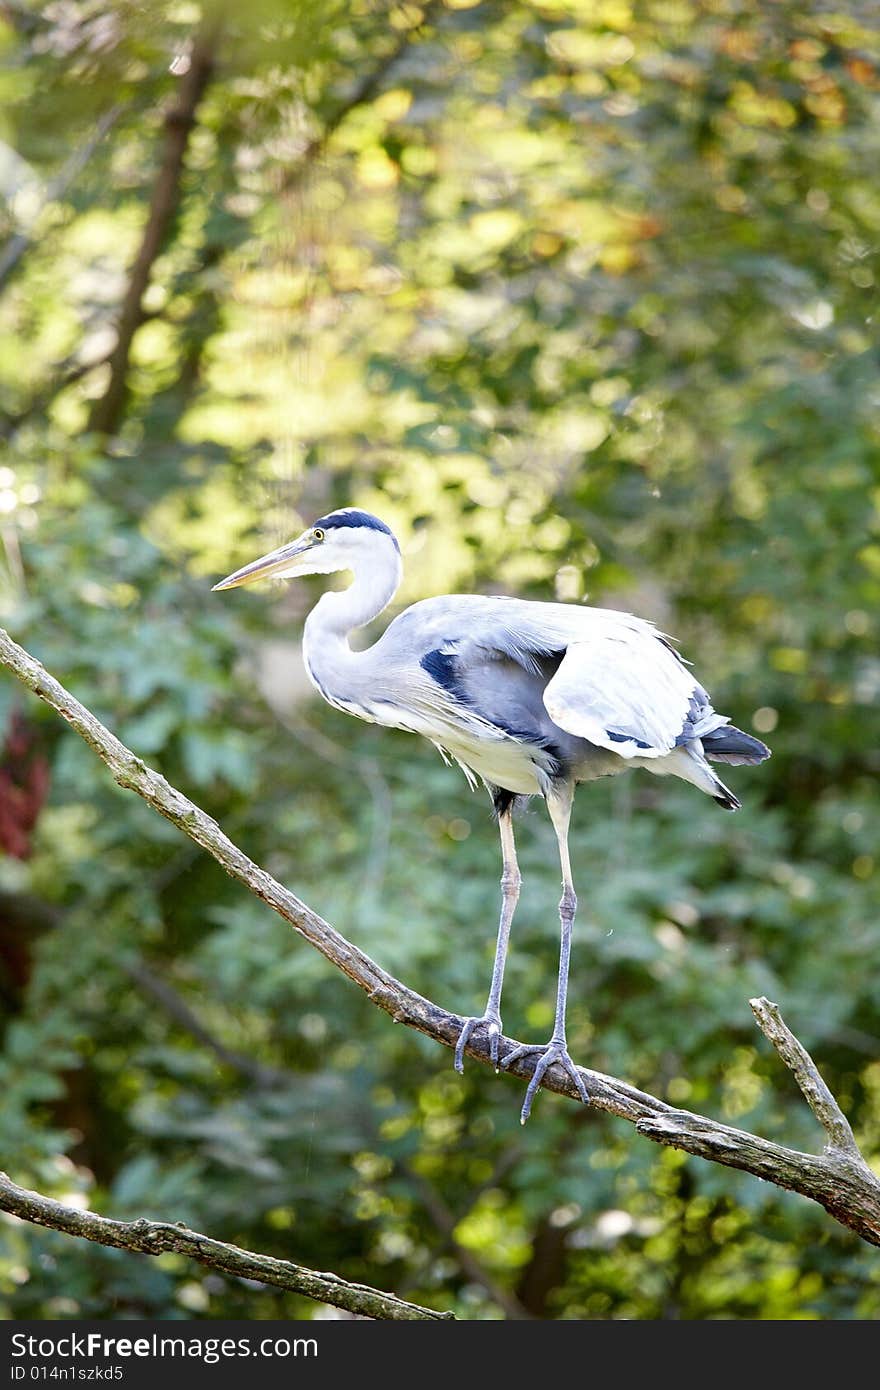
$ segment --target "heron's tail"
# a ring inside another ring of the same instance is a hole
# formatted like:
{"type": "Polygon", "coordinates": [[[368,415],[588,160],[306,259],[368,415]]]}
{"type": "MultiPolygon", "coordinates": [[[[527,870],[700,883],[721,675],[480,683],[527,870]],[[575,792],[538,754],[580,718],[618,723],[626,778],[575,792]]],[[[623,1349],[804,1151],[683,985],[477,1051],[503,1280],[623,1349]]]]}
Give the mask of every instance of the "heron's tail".
{"type": "Polygon", "coordinates": [[[717,778],[713,778],[714,783],[714,787],[712,792],[713,798],[722,808],[730,811],[734,811],[741,808],[741,803],[735,795],[717,778]]]}
{"type": "Polygon", "coordinates": [[[664,757],[646,759],[639,765],[658,775],[676,775],[696,786],[709,795],[726,810],[735,811],[742,805],[735,795],[722,783],[708,763],[707,759],[737,763],[757,763],[769,756],[769,751],[763,743],[738,729],[724,725],[687,743],[678,746],[664,757]]]}
{"type": "Polygon", "coordinates": [[[761,741],[731,725],[724,725],[709,733],[701,736],[701,740],[705,757],[712,761],[734,764],[758,764],[770,756],[770,749],[761,741]]]}

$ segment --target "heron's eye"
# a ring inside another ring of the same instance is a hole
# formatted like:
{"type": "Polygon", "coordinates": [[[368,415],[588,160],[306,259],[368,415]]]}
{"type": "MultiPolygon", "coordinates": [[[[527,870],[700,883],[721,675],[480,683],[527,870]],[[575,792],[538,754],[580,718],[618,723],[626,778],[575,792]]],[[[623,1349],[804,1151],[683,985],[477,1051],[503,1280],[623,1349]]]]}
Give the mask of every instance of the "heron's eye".
{"type": "Polygon", "coordinates": [[[314,528],[312,532],[312,539],[314,543],[320,543],[324,541],[325,537],[325,531],[319,528],[314,528]]]}

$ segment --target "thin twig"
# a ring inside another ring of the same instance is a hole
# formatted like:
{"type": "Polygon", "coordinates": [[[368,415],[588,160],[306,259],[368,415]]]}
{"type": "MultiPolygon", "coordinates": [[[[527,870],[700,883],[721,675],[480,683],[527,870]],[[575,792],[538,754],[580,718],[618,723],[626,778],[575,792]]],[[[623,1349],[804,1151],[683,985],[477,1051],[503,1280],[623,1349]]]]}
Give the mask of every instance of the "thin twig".
{"type": "Polygon", "coordinates": [[[20,1219],[107,1246],[153,1255],[171,1251],[188,1256],[201,1264],[234,1277],[259,1281],[371,1318],[387,1320],[447,1320],[454,1315],[419,1306],[364,1285],[350,1283],[331,1273],[317,1272],[294,1263],[218,1241],[179,1224],[142,1218],[128,1223],[69,1206],[17,1185],[4,1173],[0,1172],[0,1209],[20,1219]]]}
{"type": "Polygon", "coordinates": [[[348,95],[327,118],[322,129],[305,146],[292,168],[286,171],[279,192],[287,193],[293,190],[301,178],[328,146],[332,136],[352,111],[374,99],[387,75],[406,53],[414,36],[419,35],[435,12],[441,9],[440,0],[429,0],[422,7],[421,17],[410,27],[401,29],[395,43],[380,57],[375,66],[362,76],[348,95]]]}
{"type": "MultiPolygon", "coordinates": [[[[0,628],[0,662],[67,721],[107,765],[119,786],[135,792],[208,852],[231,875],[276,912],[366,993],[370,1000],[397,1020],[454,1049],[464,1020],[404,986],[245,855],[208,816],[125,746],[30,655],[0,628]]],[[[631,1121],[644,1136],[718,1163],[745,1170],[781,1187],[796,1191],[823,1206],[834,1218],[872,1244],[880,1245],[880,1182],[861,1159],[838,1147],[819,1156],[793,1150],[696,1114],[676,1108],[620,1080],[595,1071],[580,1069],[592,1106],[631,1121]]],[[[560,1066],[552,1066],[544,1076],[543,1087],[577,1100],[574,1082],[560,1066]]],[[[486,1041],[477,1030],[466,1049],[468,1055],[486,1065],[493,1066],[486,1041]]],[[[527,1079],[531,1065],[522,1057],[509,1068],[510,1073],[527,1079]]],[[[501,1058],[520,1045],[512,1039],[501,1038],[501,1058]]]]}
{"type": "Polygon", "coordinates": [[[455,1232],[458,1222],[441,1195],[428,1179],[406,1165],[402,1165],[402,1170],[419,1191],[425,1211],[435,1228],[443,1238],[449,1250],[467,1279],[483,1288],[509,1318],[515,1320],[526,1320],[531,1316],[515,1296],[501,1286],[473,1253],[457,1239],[455,1232]]]}
{"type": "Polygon", "coordinates": [[[272,1089],[290,1087],[297,1079],[294,1073],[263,1064],[227,1047],[204,1025],[177,991],[142,961],[122,961],[122,968],[144,993],[148,994],[182,1028],[206,1047],[224,1064],[237,1073],[246,1077],[258,1087],[272,1089]]]}
{"type": "Polygon", "coordinates": [[[100,117],[90,138],[68,158],[56,178],[49,182],[39,208],[31,221],[32,229],[30,234],[18,233],[10,237],[0,252],[0,290],[4,285],[19,261],[36,239],[36,229],[39,217],[47,206],[61,197],[75,180],[126,108],[120,105],[116,105],[100,117]]]}
{"type": "MultiPolygon", "coordinates": [[[[80,360],[74,352],[63,361],[54,365],[55,376],[35,394],[22,409],[0,420],[0,440],[9,440],[35,415],[44,412],[60,394],[76,384],[86,376],[109,364],[112,354],[112,350],[91,360],[80,360]]],[[[139,327],[150,321],[165,319],[166,315],[165,309],[141,312],[139,327]]]]}

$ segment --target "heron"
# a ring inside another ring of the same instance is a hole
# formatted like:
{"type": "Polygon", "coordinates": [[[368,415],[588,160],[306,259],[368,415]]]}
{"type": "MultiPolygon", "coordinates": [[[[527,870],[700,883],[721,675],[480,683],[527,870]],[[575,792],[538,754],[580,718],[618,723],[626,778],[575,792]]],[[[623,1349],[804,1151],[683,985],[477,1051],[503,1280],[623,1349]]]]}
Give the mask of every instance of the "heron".
{"type": "Polygon", "coordinates": [[[389,525],[366,511],[346,506],[321,517],[298,537],[228,575],[213,588],[224,591],[260,580],[348,571],[353,576],[348,588],[324,593],[306,619],[302,646],[305,668],[312,685],[330,705],[369,722],[420,734],[461,767],[472,787],[482,782],[491,796],[500,832],[502,865],[500,917],[489,993],[484,1013],[463,1019],[453,1063],[460,1073],[468,1041],[482,1030],[496,1071],[523,1057],[535,1058],[520,1116],[524,1124],[546,1072],[556,1063],[568,1074],[585,1104],[590,1102],[585,1082],[567,1050],[566,1011],[572,932],[577,904],[569,852],[569,826],[576,785],[636,768],[684,779],[731,812],[741,804],[716,775],[709,763],[755,764],[770,756],[767,746],[714,711],[709,696],[671,642],[652,622],[614,609],[477,594],[447,595],[419,600],[395,617],[372,646],[356,652],[349,644],[350,633],[372,622],[390,603],[403,579],[400,546],[389,525]],[[514,813],[528,797],[542,796],[557,840],[562,879],[559,962],[554,1024],[549,1043],[517,1045],[499,1059],[502,1032],[501,997],[511,926],[521,887],[514,835],[514,813]]]}

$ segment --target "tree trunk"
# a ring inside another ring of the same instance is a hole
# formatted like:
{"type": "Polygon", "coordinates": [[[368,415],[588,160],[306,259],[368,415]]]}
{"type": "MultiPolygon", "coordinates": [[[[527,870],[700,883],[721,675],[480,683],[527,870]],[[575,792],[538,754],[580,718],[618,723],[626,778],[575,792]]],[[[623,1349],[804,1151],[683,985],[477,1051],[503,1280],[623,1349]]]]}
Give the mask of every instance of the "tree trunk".
{"type": "Polygon", "coordinates": [[[93,406],[89,421],[89,430],[105,436],[115,434],[122,420],[128,393],[128,374],[133,338],[143,320],[142,300],[149,283],[153,266],[164,246],[181,201],[181,181],[191,134],[196,122],[197,108],[212,77],[218,38],[218,27],[213,22],[197,32],[189,59],[189,66],[182,78],[177,103],[166,114],[164,125],[164,152],[152,193],[147,222],[139,250],[130,272],[127,288],[118,316],[116,344],[109,358],[110,374],[106,390],[93,406]]]}

